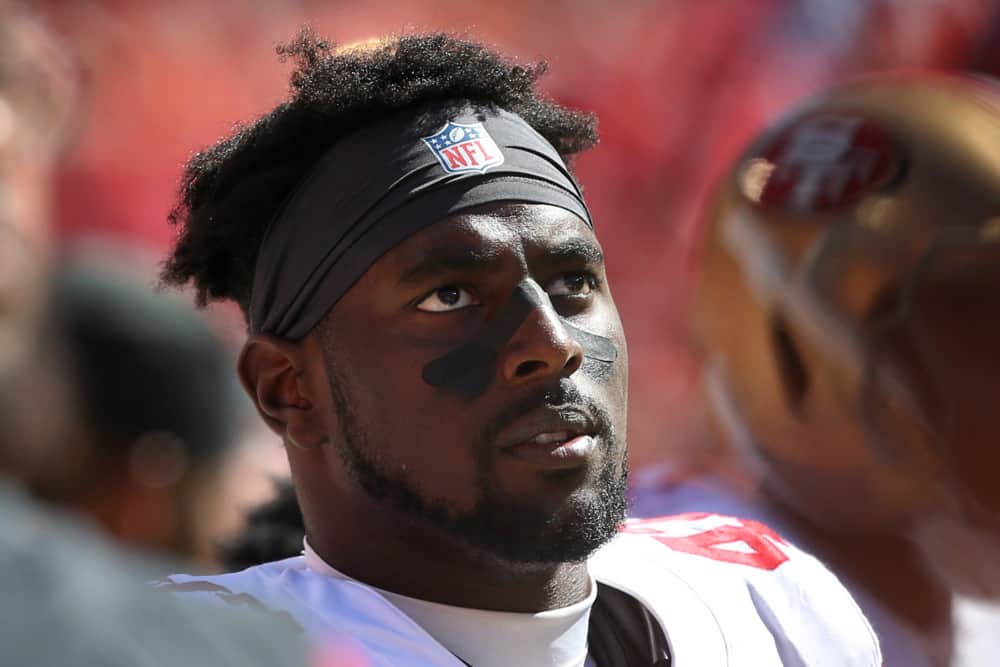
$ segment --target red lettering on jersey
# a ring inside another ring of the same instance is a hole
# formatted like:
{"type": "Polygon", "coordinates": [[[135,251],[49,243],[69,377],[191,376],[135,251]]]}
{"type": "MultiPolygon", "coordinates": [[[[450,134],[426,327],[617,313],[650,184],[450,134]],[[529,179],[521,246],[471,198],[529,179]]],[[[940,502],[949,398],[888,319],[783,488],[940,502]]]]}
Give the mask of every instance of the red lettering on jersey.
{"type": "Polygon", "coordinates": [[[622,532],[648,535],[675,551],[706,557],[712,560],[750,566],[771,571],[790,559],[780,547],[787,544],[781,537],[768,527],[756,521],[721,517],[726,523],[689,535],[679,535],[666,531],[661,524],[667,523],[700,521],[712,516],[706,513],[687,513],[669,517],[631,521],[622,526],[622,532]],[[734,543],[743,543],[752,551],[746,552],[719,547],[734,543]]]}
{"type": "Polygon", "coordinates": [[[445,148],[440,150],[441,154],[449,161],[450,168],[454,169],[468,166],[465,156],[458,150],[458,147],[453,147],[451,148],[445,148]]]}

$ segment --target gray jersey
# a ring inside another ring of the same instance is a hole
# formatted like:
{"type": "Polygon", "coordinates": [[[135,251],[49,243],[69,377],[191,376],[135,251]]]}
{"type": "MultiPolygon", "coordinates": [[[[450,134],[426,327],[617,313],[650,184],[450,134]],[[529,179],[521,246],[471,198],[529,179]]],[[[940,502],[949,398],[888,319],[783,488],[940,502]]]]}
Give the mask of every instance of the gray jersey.
{"type": "Polygon", "coordinates": [[[307,665],[305,647],[293,631],[258,617],[255,611],[245,608],[208,609],[195,605],[182,605],[172,596],[160,594],[143,584],[149,574],[139,560],[124,556],[84,526],[40,507],[4,483],[0,487],[0,665],[42,667],[201,667],[291,667],[307,665]]]}

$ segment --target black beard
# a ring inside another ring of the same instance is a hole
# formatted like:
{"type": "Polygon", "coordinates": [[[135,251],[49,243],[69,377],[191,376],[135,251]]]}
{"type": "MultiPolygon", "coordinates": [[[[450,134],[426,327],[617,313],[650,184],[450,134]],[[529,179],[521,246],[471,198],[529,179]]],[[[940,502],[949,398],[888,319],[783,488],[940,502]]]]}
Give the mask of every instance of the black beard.
{"type": "MultiPolygon", "coordinates": [[[[371,497],[390,505],[396,510],[430,524],[472,552],[519,565],[539,565],[582,561],[615,536],[626,515],[626,493],[628,473],[627,455],[623,455],[619,466],[611,453],[617,451],[615,434],[608,412],[591,400],[587,400],[565,381],[559,391],[547,393],[543,400],[558,404],[570,397],[576,404],[585,403],[598,428],[597,439],[604,448],[603,464],[594,486],[572,496],[560,512],[553,514],[497,491],[492,484],[489,461],[486,457],[480,458],[479,483],[481,495],[472,511],[458,512],[446,501],[425,498],[407,481],[388,472],[370,456],[366,438],[343,390],[344,385],[327,360],[328,372],[335,409],[342,428],[341,438],[334,445],[352,476],[371,497]]],[[[535,400],[525,411],[541,404],[535,400]]],[[[485,436],[497,429],[489,428],[485,436]]]]}

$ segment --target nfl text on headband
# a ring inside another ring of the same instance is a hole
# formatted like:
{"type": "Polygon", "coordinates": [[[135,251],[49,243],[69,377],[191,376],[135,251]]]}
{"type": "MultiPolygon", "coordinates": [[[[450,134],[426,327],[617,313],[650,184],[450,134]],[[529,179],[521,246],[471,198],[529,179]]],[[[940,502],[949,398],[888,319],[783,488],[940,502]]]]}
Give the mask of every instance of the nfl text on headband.
{"type": "Polygon", "coordinates": [[[590,215],[579,189],[554,147],[517,115],[501,109],[476,108],[462,101],[434,103],[397,113],[336,141],[272,222],[261,245],[256,265],[250,308],[251,333],[267,333],[295,341],[307,334],[378,258],[415,232],[452,214],[484,204],[503,201],[554,205],[574,213],[592,228],[590,215]]]}

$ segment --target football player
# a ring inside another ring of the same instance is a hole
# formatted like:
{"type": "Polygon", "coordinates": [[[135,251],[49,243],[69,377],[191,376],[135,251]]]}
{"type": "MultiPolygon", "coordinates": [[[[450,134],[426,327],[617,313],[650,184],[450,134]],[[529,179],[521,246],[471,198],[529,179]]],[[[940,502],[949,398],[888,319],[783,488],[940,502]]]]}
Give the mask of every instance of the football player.
{"type": "Polygon", "coordinates": [[[180,237],[163,275],[170,285],[193,283],[200,297],[238,302],[250,329],[238,365],[239,377],[265,422],[284,442],[306,527],[305,554],[218,577],[173,576],[164,590],[218,602],[253,602],[292,619],[315,638],[335,629],[352,634],[380,666],[787,665],[879,665],[880,655],[870,628],[851,598],[822,566],[762,527],[715,515],[635,522],[618,531],[625,514],[626,346],[589,210],[565,161],[597,142],[594,118],[541,99],[533,86],[544,67],[517,65],[478,44],[438,34],[403,36],[338,50],[306,33],[282,52],[296,59],[291,99],[197,156],[188,166],[175,219],[180,237]],[[743,552],[717,548],[720,542],[748,544],[743,552]]]}
{"type": "Polygon", "coordinates": [[[993,443],[1000,428],[1000,328],[1000,89],[994,81],[950,75],[901,73],[873,76],[830,91],[798,107],[761,135],[731,170],[711,204],[694,317],[697,340],[705,355],[705,385],[711,409],[725,439],[760,483],[759,494],[741,494],[718,479],[669,484],[660,473],[641,473],[634,492],[634,511],[638,516],[696,509],[725,512],[764,521],[827,562],[856,595],[879,634],[887,665],[946,664],[952,651],[952,593],[994,596],[1000,595],[1000,450],[993,443]]]}

